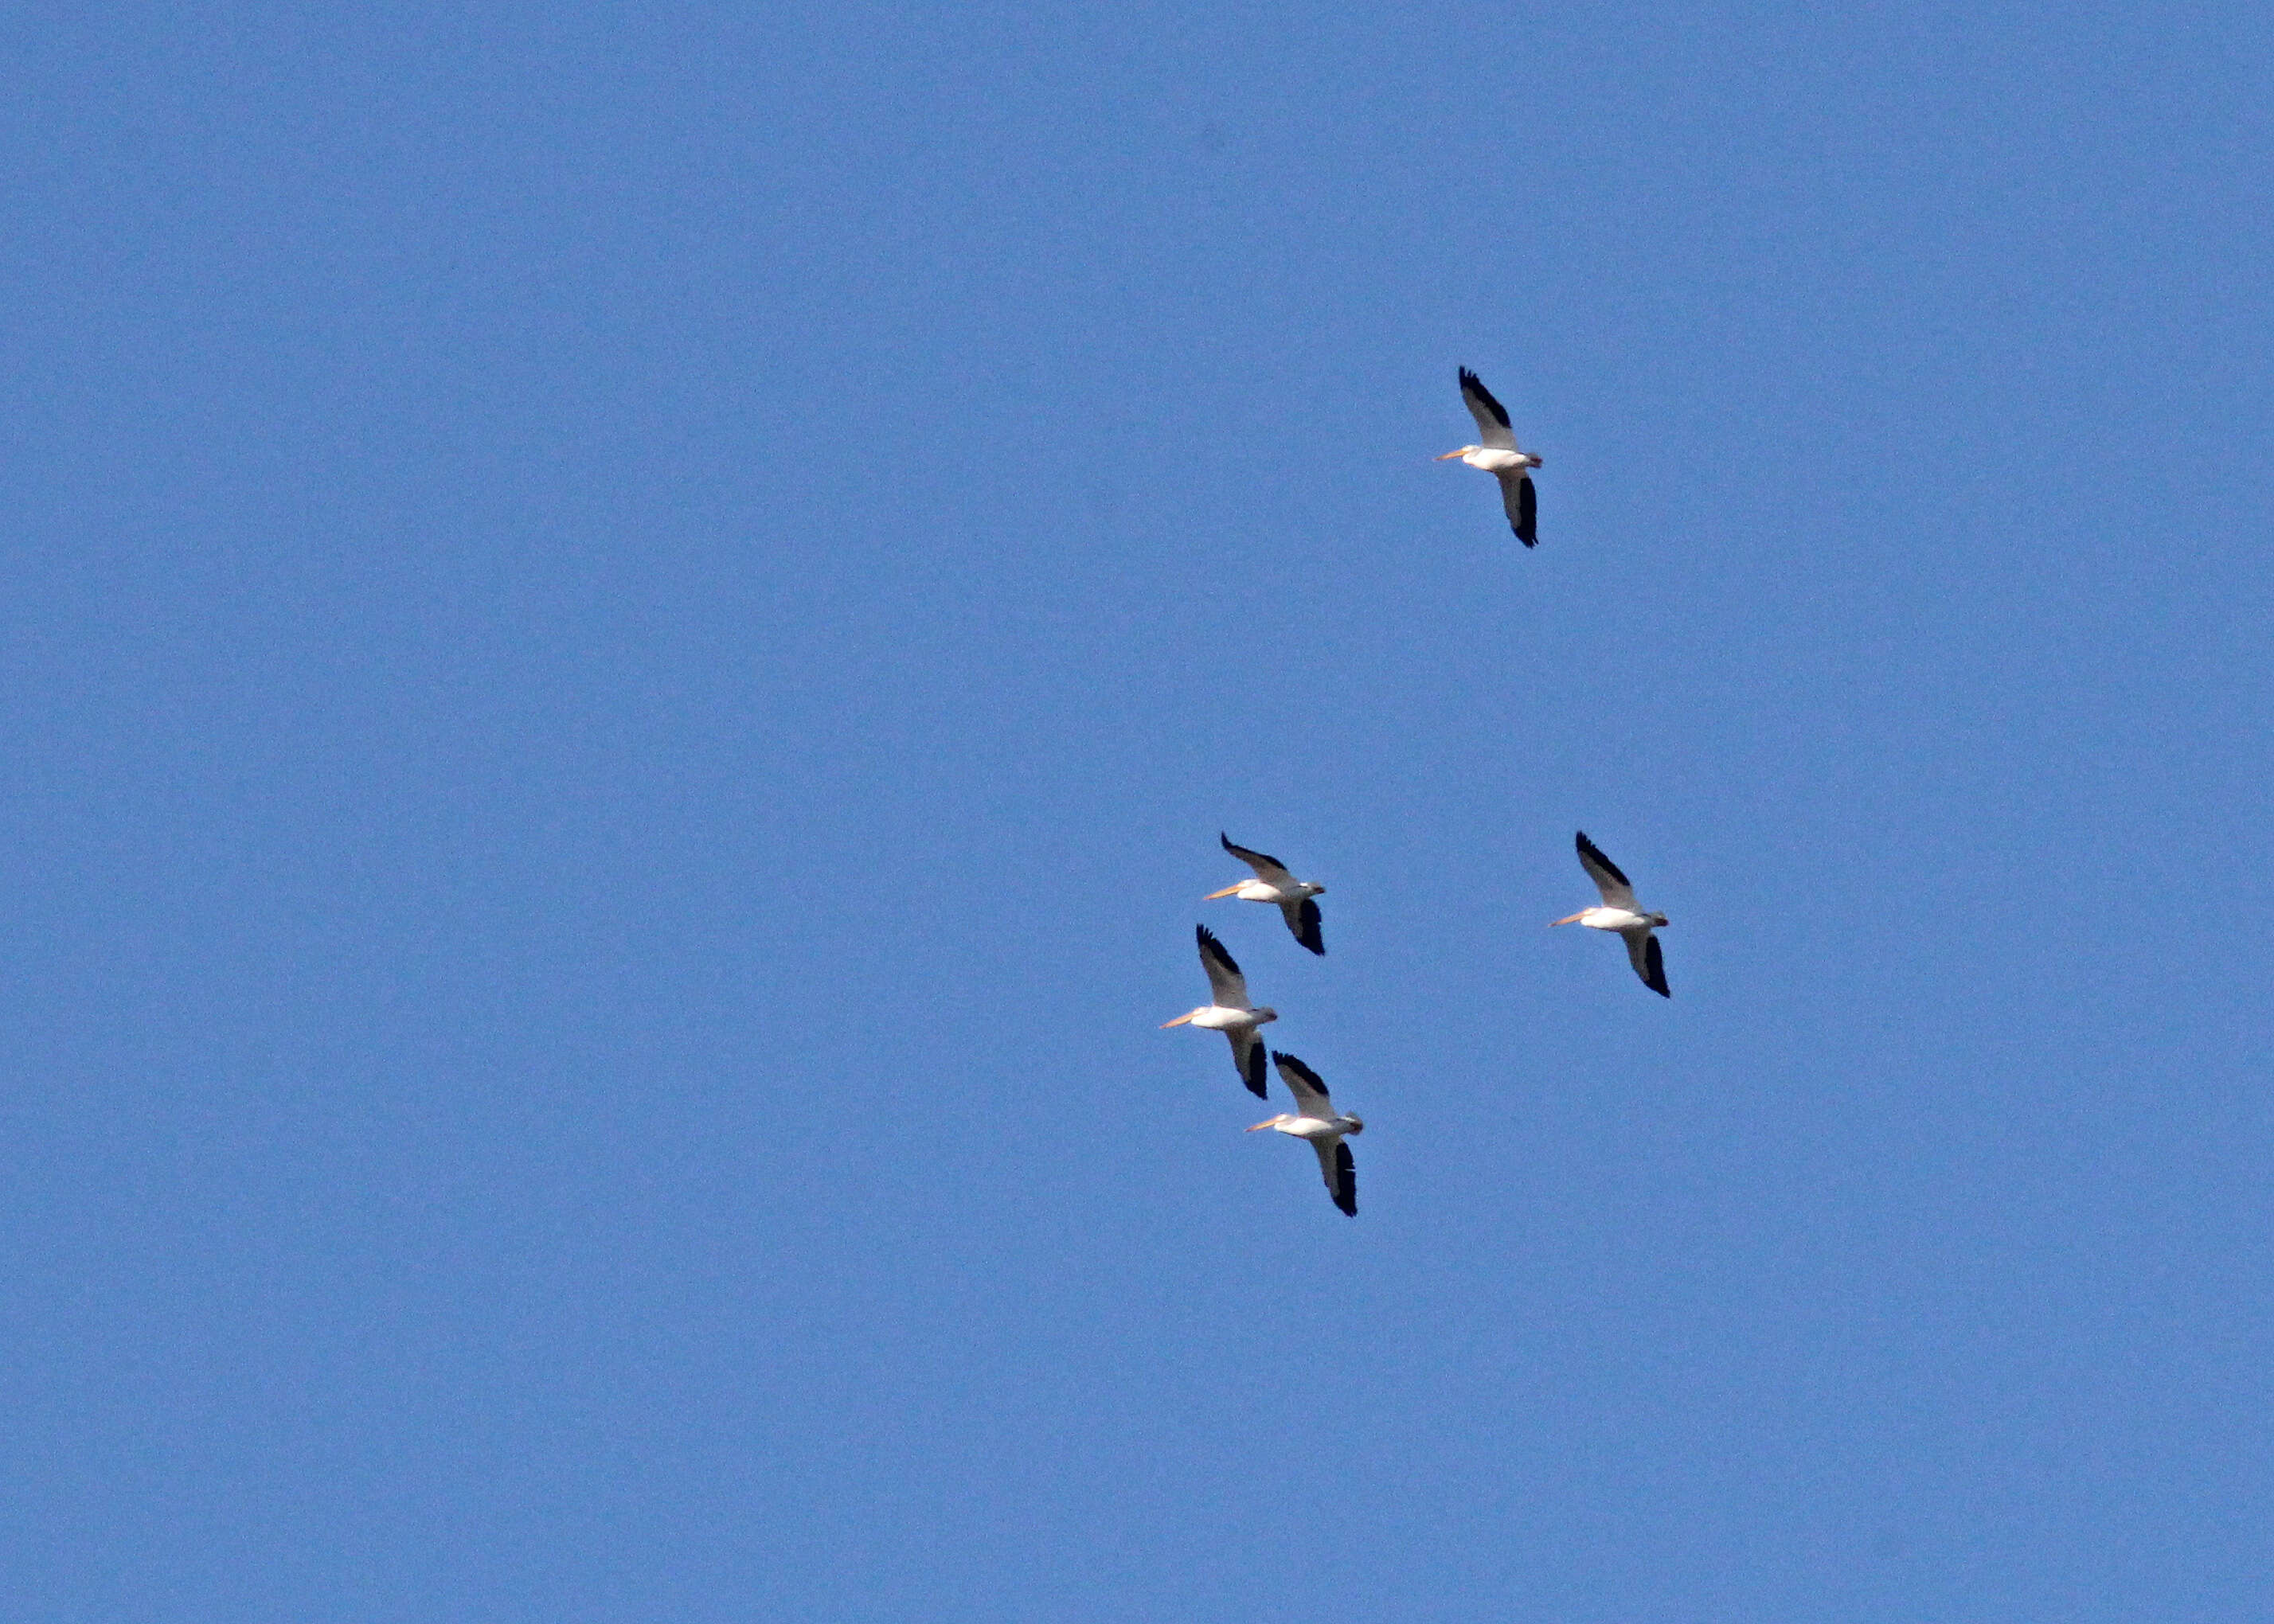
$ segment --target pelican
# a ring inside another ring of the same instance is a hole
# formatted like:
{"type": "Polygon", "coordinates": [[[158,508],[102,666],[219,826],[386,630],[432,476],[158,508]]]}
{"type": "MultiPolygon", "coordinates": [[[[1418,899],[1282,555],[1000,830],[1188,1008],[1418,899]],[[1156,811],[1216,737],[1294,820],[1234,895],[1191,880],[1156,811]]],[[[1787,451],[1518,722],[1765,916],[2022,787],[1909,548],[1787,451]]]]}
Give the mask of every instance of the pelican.
{"type": "Polygon", "coordinates": [[[1363,1132],[1363,1119],[1335,1111],[1321,1079],[1298,1057],[1274,1050],[1271,1058],[1297,1103],[1298,1112],[1277,1116],[1252,1126],[1248,1132],[1270,1129],[1310,1141],[1318,1157],[1324,1181],[1335,1205],[1347,1215],[1357,1215],[1354,1162],[1344,1136],[1363,1132]]]}
{"type": "Polygon", "coordinates": [[[1640,912],[1630,883],[1623,873],[1580,831],[1576,835],[1578,860],[1601,893],[1603,906],[1588,908],[1553,922],[1550,928],[1576,922],[1595,929],[1616,932],[1623,937],[1636,973],[1648,988],[1664,996],[1671,996],[1664,972],[1660,947],[1653,931],[1669,923],[1665,914],[1640,912]]]}
{"type": "Polygon", "coordinates": [[[1324,893],[1324,886],[1298,879],[1276,859],[1234,844],[1220,831],[1220,842],[1225,851],[1253,868],[1257,876],[1209,894],[1207,901],[1231,897],[1278,906],[1295,940],[1314,954],[1324,956],[1320,910],[1313,898],[1324,893]]]}
{"type": "Polygon", "coordinates": [[[1469,445],[1437,457],[1441,461],[1459,458],[1468,465],[1494,474],[1501,484],[1506,514],[1517,538],[1528,548],[1536,546],[1536,492],[1527,470],[1542,465],[1540,456],[1518,451],[1508,413],[1473,372],[1463,366],[1458,372],[1462,395],[1478,426],[1481,444],[1469,445]]]}
{"type": "Polygon", "coordinates": [[[1260,1026],[1277,1019],[1276,1010],[1250,1005],[1244,975],[1216,937],[1203,925],[1196,929],[1200,955],[1212,989],[1212,1002],[1163,1024],[1163,1029],[1186,1024],[1224,1033],[1231,1045],[1236,1069],[1246,1087],[1259,1098],[1268,1098],[1264,1065],[1264,1049],[1259,1034],[1260,1026]]]}

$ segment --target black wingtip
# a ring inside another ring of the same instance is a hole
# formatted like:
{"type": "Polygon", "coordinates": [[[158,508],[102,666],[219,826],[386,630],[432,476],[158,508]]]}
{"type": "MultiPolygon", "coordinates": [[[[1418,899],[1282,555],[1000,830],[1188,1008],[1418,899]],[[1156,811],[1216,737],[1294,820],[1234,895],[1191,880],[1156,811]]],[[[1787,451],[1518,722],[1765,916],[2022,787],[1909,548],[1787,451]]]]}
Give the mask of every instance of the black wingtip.
{"type": "Polygon", "coordinates": [[[1227,833],[1220,831],[1219,838],[1222,847],[1229,853],[1236,852],[1234,845],[1229,840],[1227,833]]]}
{"type": "Polygon", "coordinates": [[[1646,986],[1660,996],[1670,999],[1670,990],[1664,971],[1662,951],[1656,936],[1652,936],[1645,945],[1646,974],[1644,978],[1646,986]]]}
{"type": "Polygon", "coordinates": [[[1299,944],[1318,957],[1325,955],[1322,936],[1321,916],[1314,899],[1306,898],[1299,911],[1300,924],[1295,934],[1299,944]]]}
{"type": "Polygon", "coordinates": [[[1584,861],[1591,860],[1623,886],[1632,884],[1623,872],[1596,846],[1582,831],[1576,833],[1575,847],[1584,861]]]}
{"type": "Polygon", "coordinates": [[[1333,1192],[1333,1200],[1337,1207],[1352,1219],[1357,1215],[1354,1160],[1346,1141],[1338,1141],[1337,1147],[1337,1186],[1333,1192]]]}
{"type": "Polygon", "coordinates": [[[1510,422],[1506,410],[1473,371],[1464,366],[1458,370],[1464,394],[1472,392],[1476,399],[1502,428],[1510,427],[1510,422]]]}
{"type": "Polygon", "coordinates": [[[1237,962],[1209,928],[1204,924],[1196,926],[1196,939],[1203,961],[1214,960],[1231,974],[1238,975],[1242,974],[1237,962]]]}
{"type": "Polygon", "coordinates": [[[1308,1086],[1322,1094],[1326,1092],[1323,1081],[1315,1071],[1299,1057],[1283,1051],[1272,1051],[1273,1064],[1286,1071],[1291,1071],[1308,1086]]]}
{"type": "Polygon", "coordinates": [[[1258,1098],[1269,1101],[1269,1093],[1265,1069],[1263,1047],[1259,1043],[1252,1052],[1252,1057],[1247,1074],[1242,1079],[1249,1091],[1258,1098]]]}

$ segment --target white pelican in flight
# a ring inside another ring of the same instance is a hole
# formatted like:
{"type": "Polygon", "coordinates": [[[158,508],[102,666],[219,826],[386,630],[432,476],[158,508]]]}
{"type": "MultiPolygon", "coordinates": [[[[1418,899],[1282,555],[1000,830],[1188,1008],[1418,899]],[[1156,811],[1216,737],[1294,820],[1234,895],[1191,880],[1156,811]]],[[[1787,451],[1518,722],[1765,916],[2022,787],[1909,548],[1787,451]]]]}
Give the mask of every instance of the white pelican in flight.
{"type": "Polygon", "coordinates": [[[1323,885],[1297,879],[1277,859],[1233,844],[1220,831],[1220,841],[1224,850],[1251,867],[1257,876],[1211,893],[1204,899],[1214,900],[1228,897],[1278,906],[1295,940],[1314,954],[1324,956],[1320,910],[1313,898],[1324,893],[1323,885]]]}
{"type": "Polygon", "coordinates": [[[1580,831],[1576,835],[1578,860],[1601,893],[1602,906],[1587,908],[1551,923],[1551,927],[1577,922],[1599,930],[1616,932],[1623,937],[1636,973],[1648,988],[1664,996],[1671,996],[1664,972],[1661,950],[1653,932],[1669,923],[1665,914],[1640,912],[1631,884],[1623,872],[1580,831]]]}
{"type": "Polygon", "coordinates": [[[1298,1057],[1274,1050],[1271,1058],[1297,1103],[1298,1110],[1254,1124],[1248,1132],[1270,1129],[1310,1141],[1316,1152],[1326,1186],[1336,1206],[1347,1215],[1357,1215],[1354,1162],[1344,1136],[1359,1134],[1365,1128],[1361,1118],[1336,1112],[1321,1079],[1298,1057]]]}
{"type": "Polygon", "coordinates": [[[1264,1048],[1259,1034],[1260,1026],[1277,1019],[1276,1009],[1251,1006],[1243,974],[1216,936],[1203,925],[1196,929],[1200,955],[1211,988],[1212,1002],[1163,1024],[1163,1028],[1187,1024],[1224,1033],[1231,1044],[1236,1069],[1246,1086],[1259,1098],[1268,1098],[1264,1064],[1264,1048]]]}
{"type": "Polygon", "coordinates": [[[1516,536],[1527,548],[1536,546],[1536,492],[1528,470],[1543,464],[1540,456],[1518,451],[1507,411],[1473,372],[1463,366],[1458,372],[1463,398],[1476,422],[1481,444],[1469,445],[1437,457],[1441,461],[1458,458],[1470,466],[1495,474],[1501,484],[1505,511],[1516,536]]]}

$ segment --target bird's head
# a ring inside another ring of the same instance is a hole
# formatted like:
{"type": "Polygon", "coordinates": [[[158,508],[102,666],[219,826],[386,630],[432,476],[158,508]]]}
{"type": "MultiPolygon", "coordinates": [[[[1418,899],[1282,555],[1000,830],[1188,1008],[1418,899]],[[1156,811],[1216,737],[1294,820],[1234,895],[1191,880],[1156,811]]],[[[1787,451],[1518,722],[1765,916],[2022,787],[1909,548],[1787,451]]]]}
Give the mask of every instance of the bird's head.
{"type": "Polygon", "coordinates": [[[1354,1115],[1345,1115],[1345,1119],[1348,1124],[1344,1132],[1352,1135],[1361,1134],[1365,1129],[1363,1119],[1354,1115]]]}
{"type": "Polygon", "coordinates": [[[1668,916],[1661,913],[1653,913],[1646,916],[1650,923],[1655,928],[1662,928],[1668,926],[1669,922],[1668,916]]]}
{"type": "Polygon", "coordinates": [[[1440,455],[1434,460],[1442,461],[1464,457],[1483,448],[1475,445],[1468,445],[1440,455]]]}
{"type": "Polygon", "coordinates": [[[1253,1012],[1255,1024],[1260,1025],[1276,1021],[1278,1018],[1276,1009],[1267,1006],[1255,1008],[1253,1012]]]}
{"type": "Polygon", "coordinates": [[[1326,889],[1323,885],[1314,883],[1306,882],[1301,884],[1300,888],[1305,895],[1312,897],[1323,895],[1326,889]]]}
{"type": "Polygon", "coordinates": [[[1537,468],[1544,465],[1544,459],[1536,454],[1525,454],[1528,466],[1537,468]]]}

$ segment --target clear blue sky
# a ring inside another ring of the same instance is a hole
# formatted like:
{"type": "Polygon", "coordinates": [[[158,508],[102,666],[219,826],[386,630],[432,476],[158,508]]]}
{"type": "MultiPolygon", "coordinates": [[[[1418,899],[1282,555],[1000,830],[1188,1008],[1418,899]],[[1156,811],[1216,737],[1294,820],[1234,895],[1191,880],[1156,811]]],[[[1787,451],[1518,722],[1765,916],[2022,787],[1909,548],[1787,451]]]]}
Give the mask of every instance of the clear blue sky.
{"type": "Polygon", "coordinates": [[[0,1612],[37,1624],[1538,1620],[1544,1624],[2011,1624],[2243,1619],[2274,1609],[2274,1026],[2267,992],[2274,34],[2259,6],[1216,4],[1054,8],[779,4],[17,7],[4,28],[4,712],[0,1612]],[[1359,1219],[1334,1213],[1301,1145],[1259,1135],[1218,1038],[1156,1026],[1198,1001],[1195,921],[1221,931],[1296,1051],[1366,1118],[1359,1219]],[[1513,544],[1487,477],[1430,457],[1472,438],[1453,382],[1479,368],[1544,455],[1539,551],[1513,544]],[[1590,900],[1572,831],[1596,837],[1667,914],[1670,1003],[1641,989],[1614,942],[1544,925],[1590,900]],[[1328,959],[1301,953],[1267,909],[1199,899],[1234,878],[1219,828],[1327,883],[1328,959]]]}

